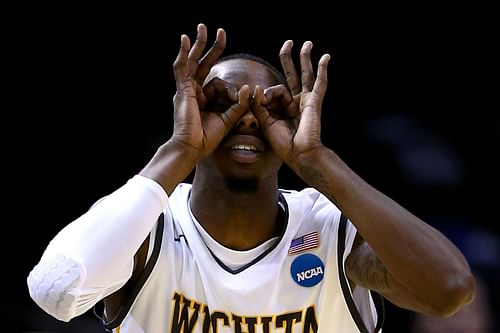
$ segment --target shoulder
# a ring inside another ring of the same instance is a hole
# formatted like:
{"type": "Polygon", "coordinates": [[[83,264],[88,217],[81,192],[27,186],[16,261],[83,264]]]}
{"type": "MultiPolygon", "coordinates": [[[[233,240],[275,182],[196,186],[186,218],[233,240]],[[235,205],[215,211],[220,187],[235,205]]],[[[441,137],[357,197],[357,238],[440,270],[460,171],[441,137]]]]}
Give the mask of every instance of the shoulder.
{"type": "Polygon", "coordinates": [[[190,193],[192,185],[188,183],[179,183],[171,194],[169,198],[169,202],[184,202],[188,200],[190,193]]]}
{"type": "Polygon", "coordinates": [[[292,190],[280,189],[280,193],[282,194],[289,204],[298,205],[305,207],[324,207],[328,208],[337,209],[336,205],[320,192],[314,188],[308,187],[301,190],[292,190]]]}
{"type": "Polygon", "coordinates": [[[190,220],[189,205],[189,199],[192,185],[188,183],[179,183],[174,190],[170,195],[168,199],[168,203],[163,212],[164,216],[167,220],[181,221],[185,219],[190,220]]]}
{"type": "Polygon", "coordinates": [[[288,208],[291,214],[298,214],[304,216],[314,216],[315,219],[328,220],[339,220],[341,213],[337,206],[324,195],[314,188],[307,187],[301,190],[280,190],[280,192],[284,198],[288,206],[288,208]]]}
{"type": "Polygon", "coordinates": [[[314,199],[323,194],[314,188],[310,187],[307,187],[300,190],[290,189],[284,189],[280,188],[279,190],[281,194],[288,198],[309,198],[314,199]]]}

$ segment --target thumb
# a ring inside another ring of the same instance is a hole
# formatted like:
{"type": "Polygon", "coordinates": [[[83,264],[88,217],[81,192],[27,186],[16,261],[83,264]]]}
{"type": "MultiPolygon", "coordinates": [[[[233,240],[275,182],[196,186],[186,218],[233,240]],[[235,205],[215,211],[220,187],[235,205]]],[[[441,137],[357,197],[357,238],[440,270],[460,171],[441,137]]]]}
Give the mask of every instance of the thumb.
{"type": "Polygon", "coordinates": [[[263,104],[265,101],[266,96],[264,94],[263,88],[258,85],[256,85],[252,98],[252,100],[251,107],[254,114],[258,120],[261,125],[261,126],[265,126],[264,122],[269,118],[269,113],[267,109],[263,104]]]}
{"type": "Polygon", "coordinates": [[[224,135],[226,135],[232,128],[237,121],[248,111],[249,107],[249,85],[243,85],[238,92],[238,102],[232,105],[224,112],[220,114],[220,118],[221,117],[225,125],[225,131],[224,135]]]}

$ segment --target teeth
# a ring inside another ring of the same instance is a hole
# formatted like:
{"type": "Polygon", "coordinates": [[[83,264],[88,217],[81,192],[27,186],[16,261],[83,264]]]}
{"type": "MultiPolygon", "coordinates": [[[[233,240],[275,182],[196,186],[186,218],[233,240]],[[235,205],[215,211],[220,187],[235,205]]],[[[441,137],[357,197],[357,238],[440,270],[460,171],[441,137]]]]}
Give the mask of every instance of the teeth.
{"type": "Polygon", "coordinates": [[[246,145],[240,144],[236,144],[231,147],[232,150],[243,150],[256,152],[257,151],[257,147],[253,145],[246,145]]]}

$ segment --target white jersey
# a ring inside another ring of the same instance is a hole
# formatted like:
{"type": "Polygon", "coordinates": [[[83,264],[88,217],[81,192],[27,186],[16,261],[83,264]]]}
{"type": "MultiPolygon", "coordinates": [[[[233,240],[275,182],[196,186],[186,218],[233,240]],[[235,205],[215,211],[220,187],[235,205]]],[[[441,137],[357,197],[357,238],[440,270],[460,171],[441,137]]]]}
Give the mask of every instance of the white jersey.
{"type": "Polygon", "coordinates": [[[128,301],[113,321],[105,323],[105,327],[121,333],[263,333],[304,333],[321,332],[326,333],[379,332],[383,317],[380,296],[358,286],[351,290],[344,269],[345,260],[351,249],[356,233],[355,227],[344,217],[336,206],[318,191],[309,188],[301,191],[282,191],[280,199],[284,208],[283,215],[286,227],[278,241],[248,264],[236,270],[231,270],[213,255],[204,242],[194,223],[189,207],[190,184],[180,184],[169,198],[169,205],[160,218],[150,243],[152,250],[145,270],[128,301]]]}

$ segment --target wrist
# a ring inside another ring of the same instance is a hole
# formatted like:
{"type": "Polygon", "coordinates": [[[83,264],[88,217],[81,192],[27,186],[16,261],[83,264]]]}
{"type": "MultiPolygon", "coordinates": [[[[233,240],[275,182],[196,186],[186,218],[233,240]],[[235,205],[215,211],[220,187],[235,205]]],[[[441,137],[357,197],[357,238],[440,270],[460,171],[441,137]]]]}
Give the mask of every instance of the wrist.
{"type": "Polygon", "coordinates": [[[321,155],[325,153],[328,149],[322,145],[312,148],[300,153],[295,155],[292,157],[285,160],[285,163],[298,175],[302,177],[301,171],[306,167],[314,166],[320,158],[321,155]]]}
{"type": "Polygon", "coordinates": [[[199,159],[196,156],[194,149],[179,144],[173,140],[170,140],[159,147],[152,159],[149,162],[141,171],[139,175],[153,179],[163,187],[169,196],[173,192],[174,188],[188,176],[194,168],[199,159]]]}
{"type": "Polygon", "coordinates": [[[296,156],[288,162],[286,162],[289,167],[304,181],[313,187],[318,180],[318,178],[322,173],[325,155],[327,155],[332,151],[322,145],[315,148],[306,151],[296,156]]]}

